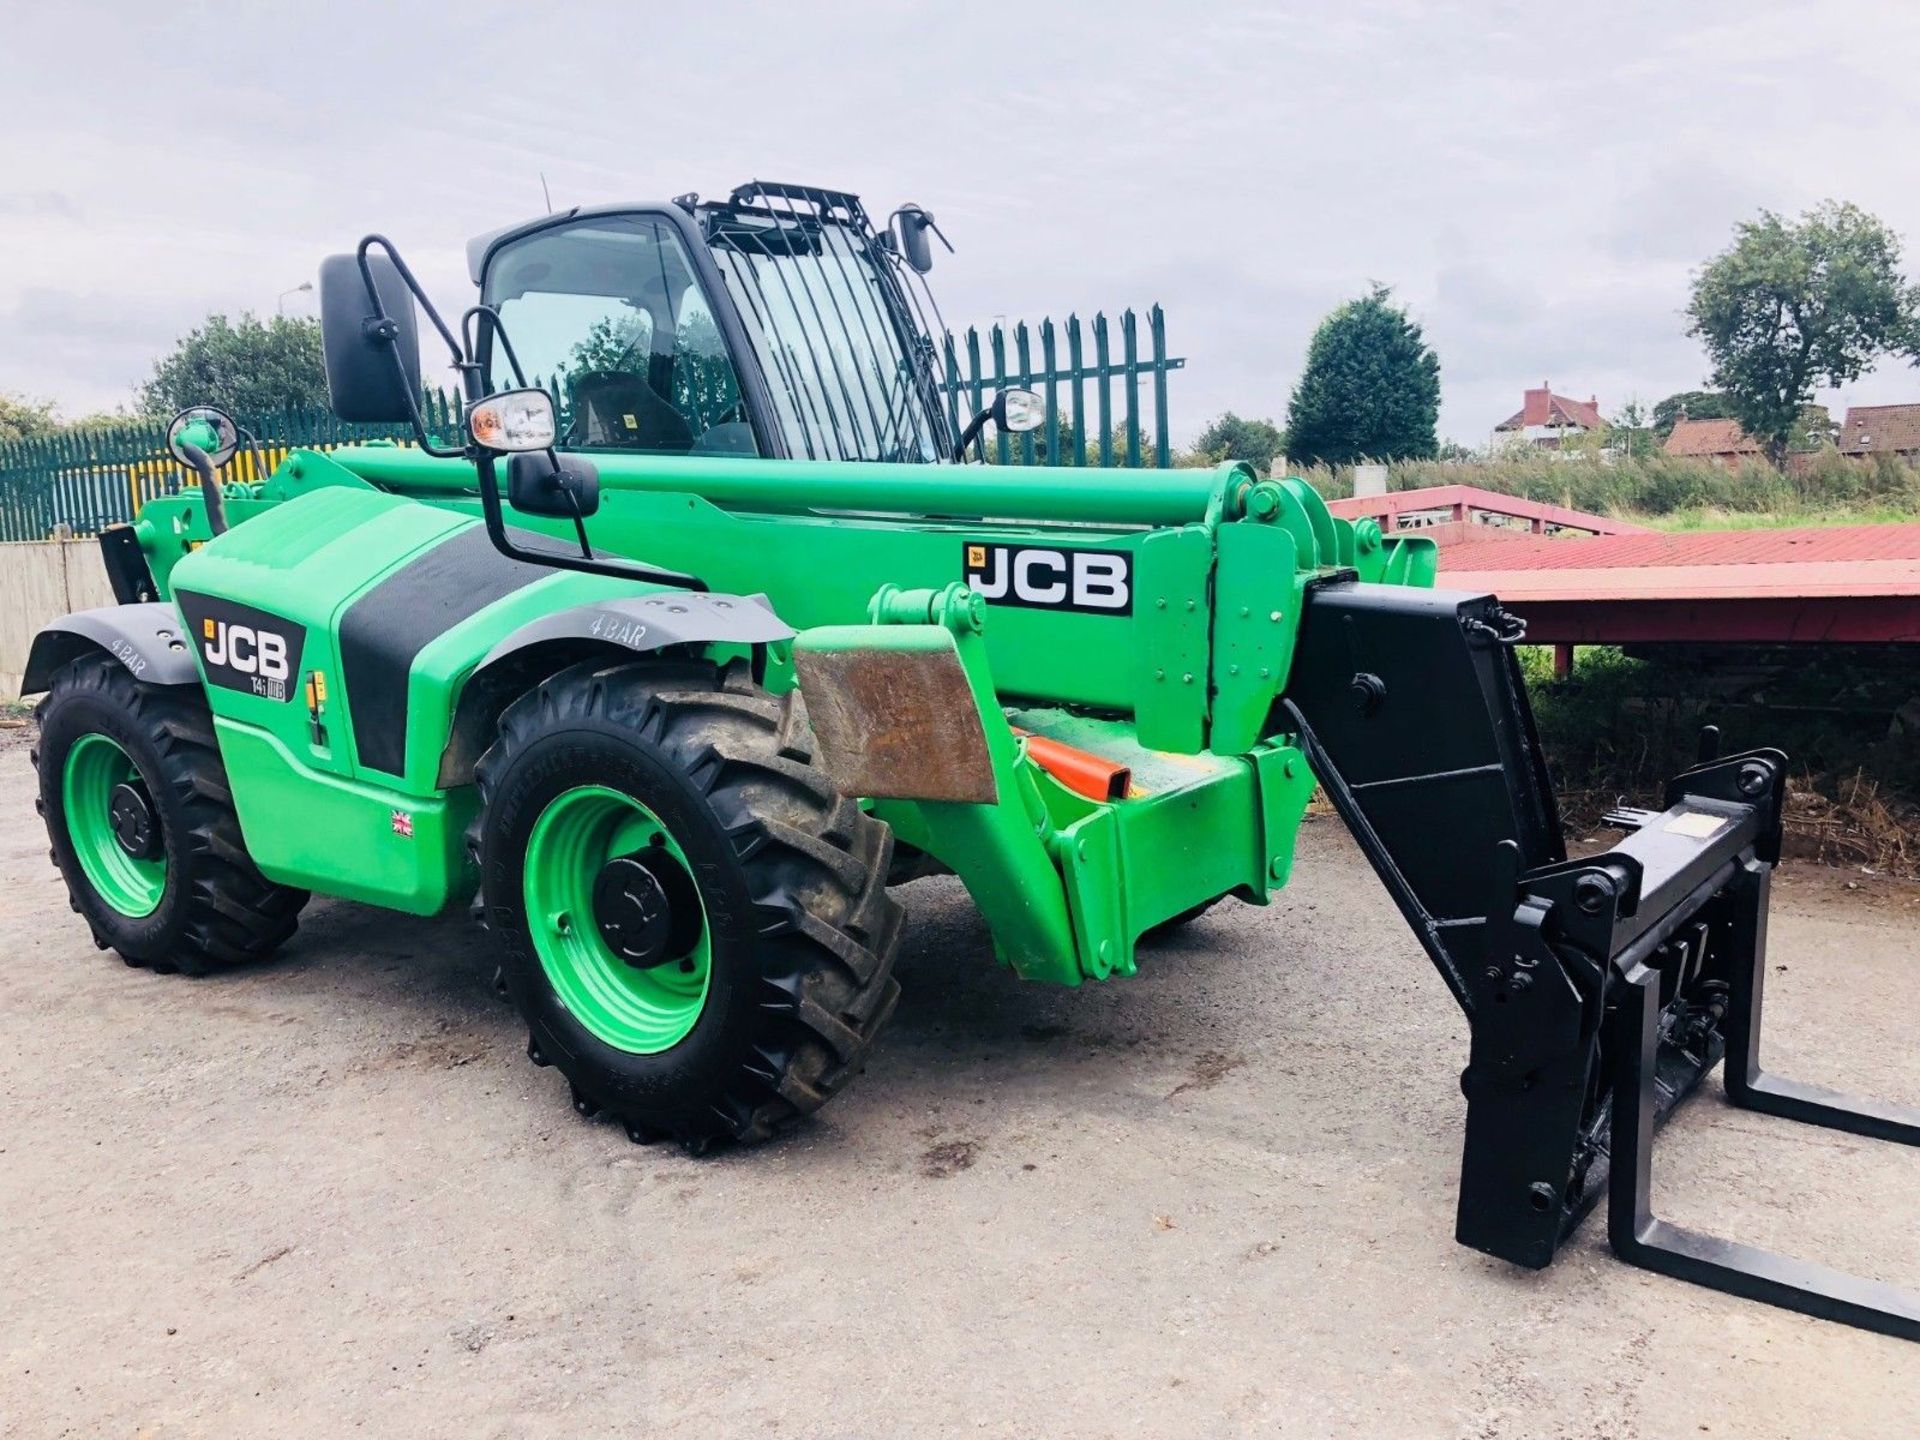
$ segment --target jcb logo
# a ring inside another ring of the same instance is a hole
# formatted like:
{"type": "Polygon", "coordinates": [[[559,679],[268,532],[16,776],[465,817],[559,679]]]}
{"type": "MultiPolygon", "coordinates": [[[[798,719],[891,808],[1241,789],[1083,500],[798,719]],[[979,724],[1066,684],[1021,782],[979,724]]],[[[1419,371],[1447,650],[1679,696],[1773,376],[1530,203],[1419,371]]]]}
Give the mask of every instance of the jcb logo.
{"type": "Polygon", "coordinates": [[[203,620],[203,653],[208,665],[227,665],[241,674],[256,675],[270,681],[286,682],[290,675],[287,654],[287,639],[281,634],[240,624],[229,624],[209,617],[203,620]]]}
{"type": "Polygon", "coordinates": [[[990,603],[1111,615],[1130,615],[1132,606],[1130,556],[1125,552],[1068,549],[969,542],[965,545],[965,580],[990,603]]]}
{"type": "Polygon", "coordinates": [[[292,681],[299,670],[306,628],[291,620],[236,602],[180,591],[175,597],[197,643],[207,683],[278,702],[289,701],[298,688],[292,681]]]}

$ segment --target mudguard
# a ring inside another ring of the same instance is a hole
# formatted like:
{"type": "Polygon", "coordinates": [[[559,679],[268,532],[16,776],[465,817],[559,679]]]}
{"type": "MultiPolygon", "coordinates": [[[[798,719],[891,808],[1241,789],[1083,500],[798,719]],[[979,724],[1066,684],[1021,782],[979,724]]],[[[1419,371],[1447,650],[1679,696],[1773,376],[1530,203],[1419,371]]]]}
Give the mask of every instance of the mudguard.
{"type": "Polygon", "coordinates": [[[101,651],[115,658],[139,681],[161,685],[199,684],[200,676],[192,650],[186,645],[178,613],[170,602],[152,602],[102,607],[70,614],[51,621],[35,638],[28,657],[21,690],[23,696],[45,691],[61,668],[88,651],[101,651]]]}
{"type": "Polygon", "coordinates": [[[793,639],[795,632],[775,615],[765,597],[674,591],[626,597],[581,605],[540,617],[505,636],[485,656],[477,670],[484,671],[514,653],[557,640],[598,640],[641,653],[688,642],[770,643],[793,639]]]}
{"type": "Polygon", "coordinates": [[[505,702],[583,647],[603,646],[642,655],[679,644],[721,643],[762,645],[792,640],[796,632],[775,614],[765,597],[677,591],[621,597],[575,606],[533,620],[506,635],[489,650],[460,692],[436,781],[443,789],[471,782],[473,765],[491,740],[494,722],[505,702]]]}

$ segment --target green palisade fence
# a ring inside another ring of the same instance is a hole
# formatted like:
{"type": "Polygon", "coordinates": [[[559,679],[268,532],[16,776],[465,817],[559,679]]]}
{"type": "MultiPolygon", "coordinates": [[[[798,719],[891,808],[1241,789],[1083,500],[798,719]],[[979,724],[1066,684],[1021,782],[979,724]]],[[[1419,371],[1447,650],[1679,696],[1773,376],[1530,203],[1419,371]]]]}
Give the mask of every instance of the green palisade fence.
{"type": "MultiPolygon", "coordinates": [[[[1002,387],[1036,389],[1046,401],[1045,426],[1023,435],[999,434],[976,445],[975,458],[998,464],[1126,467],[1169,466],[1167,376],[1186,362],[1167,356],[1164,314],[1157,304],[1147,312],[1144,356],[1136,312],[1123,311],[1116,326],[1101,312],[1086,325],[1073,315],[1058,327],[1052,319],[945,335],[946,401],[955,432],[1002,387]],[[1151,384],[1150,431],[1143,422],[1142,386],[1151,384]]],[[[198,482],[166,453],[164,421],[141,421],[0,444],[0,541],[44,540],[62,526],[81,536],[135,517],[146,500],[198,482]]],[[[236,417],[259,441],[259,451],[244,443],[222,475],[227,482],[262,482],[293,448],[325,449],[372,440],[406,442],[409,437],[392,427],[347,424],[323,408],[236,417]]],[[[430,432],[449,440],[462,432],[461,403],[452,395],[430,390],[423,395],[423,414],[430,432]]],[[[690,391],[679,401],[700,406],[703,396],[690,391]]]]}
{"type": "Polygon", "coordinates": [[[975,446],[977,458],[1003,464],[1168,468],[1171,462],[1167,376],[1186,362],[1167,355],[1164,311],[1157,303],[1146,312],[1147,354],[1142,356],[1138,317],[1131,308],[1121,313],[1117,328],[1100,312],[1086,325],[1070,314],[1062,327],[1049,318],[1032,327],[1025,322],[992,326],[985,337],[973,326],[961,337],[947,334],[944,353],[949,414],[956,431],[1002,387],[1037,390],[1046,402],[1046,422],[1040,429],[1015,436],[1002,433],[975,446]],[[1140,389],[1151,384],[1152,432],[1143,434],[1140,389]]]}
{"type": "MultiPolygon", "coordinates": [[[[148,499],[198,483],[165,449],[166,422],[143,420],[0,444],[0,542],[45,539],[63,525],[74,534],[91,534],[110,524],[131,520],[148,499]]],[[[371,440],[404,438],[392,427],[347,424],[325,409],[299,409],[237,418],[259,441],[258,450],[244,442],[221,476],[227,482],[256,483],[266,478],[292,448],[326,449],[371,440]]],[[[445,436],[459,433],[461,407],[455,398],[435,391],[423,395],[423,412],[431,431],[445,436]]]]}

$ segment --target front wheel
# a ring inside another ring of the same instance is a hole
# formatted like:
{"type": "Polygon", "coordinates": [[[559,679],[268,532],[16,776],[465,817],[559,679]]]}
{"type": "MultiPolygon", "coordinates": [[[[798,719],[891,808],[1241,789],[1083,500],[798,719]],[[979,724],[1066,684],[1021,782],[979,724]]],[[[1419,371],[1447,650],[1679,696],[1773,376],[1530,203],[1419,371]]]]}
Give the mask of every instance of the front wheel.
{"type": "Polygon", "coordinates": [[[32,759],[40,774],[38,804],[73,908],[86,919],[98,944],[115,949],[129,964],[193,974],[266,956],[292,936],[309,893],[265,880],[247,854],[206,701],[192,687],[151,685],[137,680],[111,657],[92,653],[56,673],[37,712],[40,734],[32,759]]]}
{"type": "Polygon", "coordinates": [[[744,668],[642,661],[609,666],[591,661],[558,674],[511,705],[476,773],[483,804],[475,829],[486,919],[505,944],[504,981],[530,1029],[529,1055],[562,1070],[582,1113],[613,1112],[636,1141],[669,1136],[698,1152],[717,1140],[756,1141],[823,1104],[859,1071],[899,992],[891,973],[903,915],[885,891],[893,837],[815,768],[797,697],[776,698],[753,685],[744,668]]]}

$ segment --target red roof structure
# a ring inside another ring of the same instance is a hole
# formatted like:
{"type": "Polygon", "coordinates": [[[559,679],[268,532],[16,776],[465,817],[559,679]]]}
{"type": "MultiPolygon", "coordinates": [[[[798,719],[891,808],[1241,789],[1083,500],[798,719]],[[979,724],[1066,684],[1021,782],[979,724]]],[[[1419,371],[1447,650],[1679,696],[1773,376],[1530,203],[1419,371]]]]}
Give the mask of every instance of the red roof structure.
{"type": "Polygon", "coordinates": [[[1571,531],[1587,534],[1643,533],[1648,527],[1561,506],[1464,485],[1444,485],[1364,497],[1351,497],[1327,502],[1331,513],[1346,519],[1374,518],[1385,532],[1417,531],[1445,547],[1471,539],[1497,541],[1571,531]]]}
{"type": "Polygon", "coordinates": [[[1848,407],[1837,445],[1843,454],[1862,456],[1877,454],[1911,455],[1920,454],[1920,404],[1897,404],[1891,405],[1848,407]]]}
{"type": "Polygon", "coordinates": [[[1525,390],[1522,409],[1495,427],[1496,432],[1519,430],[1528,427],[1578,428],[1584,430],[1598,429],[1604,425],[1595,396],[1584,402],[1553,394],[1549,382],[1544,382],[1540,388],[1525,390]]]}
{"type": "Polygon", "coordinates": [[[1920,643],[1920,523],[1771,530],[1648,533],[1573,539],[1468,540],[1442,549],[1440,585],[1492,592],[1529,622],[1529,640],[1555,644],[1694,642],[1769,643],[1920,643]]]}
{"type": "Polygon", "coordinates": [[[1707,458],[1728,461],[1761,455],[1761,445],[1744,432],[1737,421],[1730,419],[1679,419],[1663,445],[1664,453],[1674,457],[1707,458]]]}
{"type": "Polygon", "coordinates": [[[1441,486],[1328,502],[1333,513],[1352,520],[1374,518],[1387,535],[1418,533],[1439,544],[1441,587],[1492,593],[1529,624],[1529,640],[1561,647],[1564,660],[1573,645],[1677,642],[1774,644],[1795,642],[1920,644],[1920,523],[1732,531],[1660,532],[1619,520],[1465,486],[1441,486]]]}

